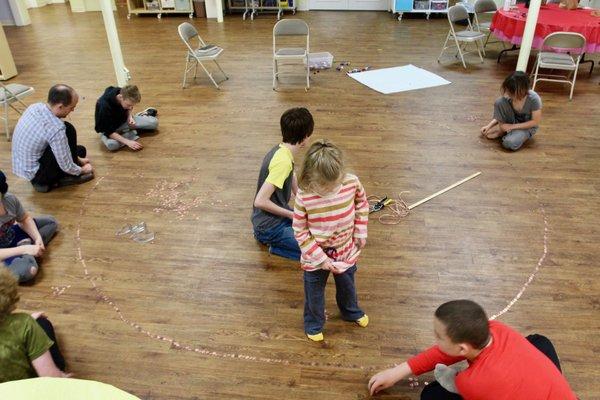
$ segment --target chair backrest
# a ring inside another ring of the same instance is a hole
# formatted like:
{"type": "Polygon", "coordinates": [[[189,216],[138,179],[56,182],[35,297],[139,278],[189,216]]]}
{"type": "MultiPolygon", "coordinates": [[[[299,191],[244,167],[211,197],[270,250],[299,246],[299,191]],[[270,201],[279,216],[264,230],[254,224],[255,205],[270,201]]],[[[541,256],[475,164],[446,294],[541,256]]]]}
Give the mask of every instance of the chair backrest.
{"type": "Polygon", "coordinates": [[[298,19],[282,19],[276,23],[273,29],[273,53],[277,52],[276,45],[276,38],[284,36],[306,36],[306,52],[309,53],[309,28],[305,21],[298,19]]]}
{"type": "Polygon", "coordinates": [[[179,35],[190,51],[193,52],[194,50],[190,41],[195,37],[197,37],[201,46],[205,46],[204,42],[199,35],[197,30],[192,24],[188,22],[184,22],[178,26],[178,31],[179,35]]]}
{"type": "Polygon", "coordinates": [[[469,20],[469,15],[467,10],[464,6],[460,4],[455,4],[457,5],[452,6],[449,8],[447,13],[448,19],[451,24],[451,25],[456,22],[462,20],[469,20]]]}
{"type": "Polygon", "coordinates": [[[273,29],[273,36],[302,36],[309,35],[309,28],[307,24],[303,20],[297,19],[283,19],[276,23],[273,29]]]}
{"type": "Polygon", "coordinates": [[[493,12],[497,11],[497,6],[495,1],[493,0],[476,0],[476,1],[474,5],[474,11],[476,14],[480,13],[493,12]]]}
{"type": "Polygon", "coordinates": [[[542,46],[543,49],[546,48],[570,50],[570,51],[575,53],[582,54],[585,50],[586,42],[586,38],[582,35],[578,33],[572,32],[555,32],[545,37],[542,46]]]}

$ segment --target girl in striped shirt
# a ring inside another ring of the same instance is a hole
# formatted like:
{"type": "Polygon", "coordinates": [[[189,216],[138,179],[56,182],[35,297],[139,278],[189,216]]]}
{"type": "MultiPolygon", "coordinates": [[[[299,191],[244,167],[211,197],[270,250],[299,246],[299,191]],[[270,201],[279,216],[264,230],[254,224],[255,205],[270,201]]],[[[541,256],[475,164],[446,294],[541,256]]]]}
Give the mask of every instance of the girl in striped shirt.
{"type": "Polygon", "coordinates": [[[358,256],[366,243],[369,206],[364,189],[357,177],[344,172],[344,163],[341,150],[333,144],[325,140],[320,140],[312,145],[307,152],[298,181],[299,188],[296,198],[293,221],[293,229],[301,250],[301,266],[304,271],[305,304],[304,309],[304,326],[307,337],[314,341],[322,341],[324,337],[322,332],[325,321],[325,287],[330,271],[333,272],[336,286],[336,299],[343,320],[355,322],[362,327],[368,326],[369,318],[358,306],[354,278],[358,256]]]}

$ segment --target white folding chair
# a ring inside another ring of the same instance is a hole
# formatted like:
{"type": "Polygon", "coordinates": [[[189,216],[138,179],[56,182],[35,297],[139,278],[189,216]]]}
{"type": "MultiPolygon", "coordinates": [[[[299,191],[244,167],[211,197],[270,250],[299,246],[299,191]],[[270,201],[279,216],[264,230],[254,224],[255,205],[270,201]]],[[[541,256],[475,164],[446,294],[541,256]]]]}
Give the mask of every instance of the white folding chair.
{"type": "Polygon", "coordinates": [[[273,90],[276,90],[279,77],[279,68],[278,61],[289,60],[300,60],[306,64],[306,85],[305,90],[310,89],[310,75],[308,59],[309,51],[309,27],[303,20],[297,19],[283,19],[276,23],[273,29],[273,90]],[[282,37],[292,37],[290,36],[302,37],[306,36],[306,46],[301,48],[281,48],[277,49],[277,38],[282,37]]]}
{"type": "MultiPolygon", "coordinates": [[[[476,30],[483,33],[487,33],[486,39],[483,45],[484,49],[488,42],[491,34],[491,21],[487,18],[481,18],[486,14],[491,14],[497,12],[497,6],[495,0],[476,0],[474,6],[474,16],[475,26],[476,30]]],[[[490,43],[503,43],[505,42],[499,41],[489,42],[490,43]]]]}
{"type": "Polygon", "coordinates": [[[223,51],[221,47],[214,45],[207,45],[202,39],[193,25],[188,22],[178,25],[178,33],[188,49],[186,56],[186,63],[182,87],[185,88],[186,80],[188,72],[193,68],[194,70],[194,79],[196,78],[198,65],[201,66],[215,86],[220,89],[218,84],[202,62],[205,61],[213,61],[221,72],[227,81],[228,77],[220,66],[216,60],[223,51]],[[194,48],[191,43],[193,38],[197,38],[199,43],[198,47],[194,48]]]}
{"type": "Polygon", "coordinates": [[[17,103],[24,108],[28,106],[21,99],[26,97],[34,93],[34,88],[32,87],[15,83],[10,83],[6,85],[0,82],[0,103],[3,107],[3,116],[0,116],[3,119],[7,138],[10,142],[11,136],[9,126],[9,107],[16,111],[20,116],[23,112],[16,107],[13,103],[17,103]]]}
{"type": "Polygon", "coordinates": [[[446,49],[456,46],[464,68],[466,68],[466,64],[463,56],[469,53],[464,51],[468,43],[475,43],[481,62],[484,62],[482,55],[482,51],[485,56],[485,52],[483,48],[483,39],[485,38],[485,34],[474,30],[469,18],[468,10],[460,3],[449,8],[447,15],[450,26],[450,28],[441,52],[437,60],[439,62],[446,49]],[[456,31],[454,25],[456,21],[467,20],[468,24],[468,29],[466,30],[456,31]],[[454,43],[448,44],[451,39],[454,43]]]}
{"type": "Polygon", "coordinates": [[[586,44],[586,40],[584,36],[578,33],[570,32],[556,32],[546,36],[542,44],[542,48],[537,57],[534,69],[534,75],[533,90],[538,81],[567,82],[571,85],[569,100],[572,99],[577,74],[581,58],[585,52],[586,44]],[[567,75],[539,74],[539,68],[568,71],[567,75]],[[572,74],[572,79],[569,78],[572,74]]]}

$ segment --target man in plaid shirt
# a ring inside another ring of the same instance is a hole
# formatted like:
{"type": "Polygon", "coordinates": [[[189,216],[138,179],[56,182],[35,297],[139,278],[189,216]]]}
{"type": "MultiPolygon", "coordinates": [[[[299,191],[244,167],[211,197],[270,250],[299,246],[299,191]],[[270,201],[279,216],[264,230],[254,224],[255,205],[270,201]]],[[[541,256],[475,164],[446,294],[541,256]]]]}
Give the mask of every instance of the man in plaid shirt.
{"type": "Polygon", "coordinates": [[[13,172],[17,175],[30,181],[36,190],[40,192],[47,192],[53,188],[86,182],[93,179],[93,168],[86,156],[86,148],[77,144],[77,138],[75,128],[68,122],[61,120],[76,108],[78,101],[78,94],[69,86],[62,84],[56,84],[49,91],[47,104],[43,103],[37,103],[28,107],[16,125],[13,136],[12,153],[13,172]]]}

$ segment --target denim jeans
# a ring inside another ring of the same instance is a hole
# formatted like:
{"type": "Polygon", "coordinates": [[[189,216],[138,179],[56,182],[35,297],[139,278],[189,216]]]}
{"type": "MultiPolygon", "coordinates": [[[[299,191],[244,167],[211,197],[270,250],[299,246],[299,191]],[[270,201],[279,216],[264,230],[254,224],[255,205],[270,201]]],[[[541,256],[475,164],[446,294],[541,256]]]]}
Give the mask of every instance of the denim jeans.
{"type": "MultiPolygon", "coordinates": [[[[317,270],[315,271],[304,271],[304,278],[305,303],[304,308],[304,328],[306,333],[312,335],[322,332],[325,322],[325,288],[330,271],[326,270],[317,270]]],[[[341,274],[333,274],[336,286],[336,300],[343,319],[347,321],[356,321],[366,314],[358,306],[354,279],[354,275],[357,269],[356,264],[341,274]]]]}
{"type": "Polygon", "coordinates": [[[269,250],[272,254],[293,260],[300,261],[301,251],[295,238],[291,219],[287,219],[279,224],[271,228],[264,231],[254,231],[254,235],[257,240],[263,244],[269,246],[269,250]]]}

